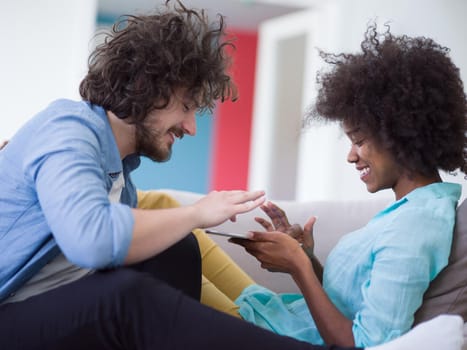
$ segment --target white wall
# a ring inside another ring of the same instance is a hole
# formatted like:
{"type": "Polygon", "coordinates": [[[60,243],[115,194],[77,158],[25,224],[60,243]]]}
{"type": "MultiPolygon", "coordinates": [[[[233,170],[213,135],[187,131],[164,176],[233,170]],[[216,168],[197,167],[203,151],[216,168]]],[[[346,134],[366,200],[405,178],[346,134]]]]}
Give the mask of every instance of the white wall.
{"type": "Polygon", "coordinates": [[[297,161],[302,122],[301,118],[304,105],[302,89],[305,82],[305,77],[303,73],[306,68],[306,49],[310,46],[308,33],[310,12],[302,12],[277,19],[268,21],[260,26],[254,103],[251,152],[249,166],[249,188],[264,189],[270,198],[293,199],[296,191],[297,161]]]}
{"type": "MultiPolygon", "coordinates": [[[[333,52],[357,52],[368,22],[374,18],[380,24],[390,21],[392,33],[431,37],[439,43],[450,48],[453,61],[460,69],[463,80],[467,85],[467,46],[464,39],[467,35],[467,22],[464,17],[467,12],[467,1],[463,0],[328,0],[302,14],[308,17],[308,29],[303,29],[307,36],[305,54],[304,83],[302,87],[302,98],[306,105],[312,103],[316,93],[315,84],[316,72],[324,65],[317,56],[316,47],[333,52]]],[[[299,138],[296,178],[284,177],[271,181],[271,177],[278,176],[267,171],[271,168],[265,160],[274,159],[274,149],[288,147],[285,139],[275,138],[273,142],[268,142],[261,130],[270,130],[264,123],[275,124],[275,118],[281,118],[272,113],[264,114],[265,106],[275,101],[259,97],[255,99],[255,111],[253,127],[252,152],[250,163],[249,188],[264,188],[272,194],[283,192],[270,186],[274,184],[296,181],[294,197],[299,200],[355,198],[369,198],[366,189],[352,165],[347,164],[346,159],[349,143],[336,125],[314,127],[302,131],[299,138]]],[[[266,55],[267,49],[262,46],[262,41],[272,41],[270,45],[277,46],[278,41],[274,39],[273,28],[277,25],[284,32],[290,32],[297,27],[297,14],[279,19],[267,21],[260,29],[258,60],[258,70],[256,86],[258,96],[268,96],[263,90],[270,91],[274,78],[267,75],[278,75],[274,72],[281,69],[277,66],[265,72],[271,56],[266,55]]],[[[455,177],[442,174],[445,180],[461,183],[465,187],[467,183],[462,174],[455,177]]],[[[392,191],[381,191],[377,196],[392,197],[392,191]]],[[[290,115],[281,117],[295,119],[302,116],[290,115]]],[[[464,187],[463,198],[467,196],[464,187]]],[[[303,105],[302,115],[306,109],[303,105]]]]}
{"type": "Polygon", "coordinates": [[[0,140],[10,138],[24,122],[56,98],[79,98],[78,86],[86,71],[87,59],[96,22],[97,0],[11,0],[1,2],[2,18],[0,25],[0,41],[1,45],[0,66],[0,98],[2,110],[0,120],[0,140]]]}

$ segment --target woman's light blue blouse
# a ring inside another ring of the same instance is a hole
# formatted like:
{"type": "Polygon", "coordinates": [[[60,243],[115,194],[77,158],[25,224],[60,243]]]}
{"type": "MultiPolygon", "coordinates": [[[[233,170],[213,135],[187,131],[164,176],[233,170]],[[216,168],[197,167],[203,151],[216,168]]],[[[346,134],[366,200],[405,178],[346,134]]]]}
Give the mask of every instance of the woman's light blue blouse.
{"type": "MultiPolygon", "coordinates": [[[[423,296],[429,284],[448,262],[455,220],[456,208],[461,191],[460,185],[448,183],[435,183],[415,190],[377,214],[366,226],[343,237],[329,255],[324,266],[323,287],[334,305],[349,319],[353,320],[353,333],[356,347],[366,347],[386,342],[407,332],[413,323],[414,314],[421,304],[423,296]]],[[[303,298],[299,299],[277,295],[256,285],[244,291],[237,301],[242,315],[251,321],[276,331],[318,344],[323,342],[309,313],[299,308],[307,308],[303,298]],[[293,304],[284,306],[284,300],[293,300],[293,304]],[[296,318],[299,314],[302,322],[296,318]]]]}
{"type": "Polygon", "coordinates": [[[346,317],[353,320],[353,332],[356,346],[368,346],[388,341],[408,331],[412,325],[414,314],[421,304],[423,296],[430,282],[448,262],[455,220],[455,211],[460,194],[460,185],[447,183],[438,183],[416,189],[378,214],[363,228],[343,237],[327,259],[323,281],[323,286],[332,301],[346,317]]]}

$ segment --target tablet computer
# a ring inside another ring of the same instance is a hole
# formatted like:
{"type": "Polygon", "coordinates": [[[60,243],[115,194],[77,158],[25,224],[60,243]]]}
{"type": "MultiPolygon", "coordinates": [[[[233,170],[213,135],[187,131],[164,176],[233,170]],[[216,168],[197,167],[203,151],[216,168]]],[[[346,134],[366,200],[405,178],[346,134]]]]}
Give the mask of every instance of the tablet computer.
{"type": "Polygon", "coordinates": [[[226,237],[232,237],[236,238],[249,239],[246,232],[245,233],[235,232],[228,232],[210,229],[206,229],[205,231],[206,233],[218,235],[226,237]]]}

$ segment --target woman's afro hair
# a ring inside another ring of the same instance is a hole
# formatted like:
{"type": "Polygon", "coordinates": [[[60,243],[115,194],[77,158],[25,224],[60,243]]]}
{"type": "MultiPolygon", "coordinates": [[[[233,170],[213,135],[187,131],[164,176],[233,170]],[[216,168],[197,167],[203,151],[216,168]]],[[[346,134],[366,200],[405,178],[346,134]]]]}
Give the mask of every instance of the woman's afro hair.
{"type": "Polygon", "coordinates": [[[321,57],[332,66],[330,70],[318,73],[318,96],[315,104],[307,115],[307,122],[313,119],[335,121],[358,128],[389,151],[401,165],[410,171],[430,176],[439,169],[447,171],[461,170],[466,174],[466,123],[467,109],[465,93],[458,69],[448,56],[449,50],[428,38],[422,37],[393,36],[388,25],[386,32],[379,34],[375,24],[369,24],[359,54],[332,54],[320,52],[321,57]]]}

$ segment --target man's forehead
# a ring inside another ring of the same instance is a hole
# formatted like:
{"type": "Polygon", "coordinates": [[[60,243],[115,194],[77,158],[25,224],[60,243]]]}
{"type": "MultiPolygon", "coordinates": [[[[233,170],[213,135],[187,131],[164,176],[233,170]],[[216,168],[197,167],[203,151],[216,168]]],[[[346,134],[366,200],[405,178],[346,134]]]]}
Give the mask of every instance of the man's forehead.
{"type": "Polygon", "coordinates": [[[179,87],[173,90],[172,96],[180,100],[184,100],[188,98],[189,98],[190,95],[188,90],[187,88],[179,87]]]}
{"type": "Polygon", "coordinates": [[[183,103],[188,104],[197,104],[197,100],[193,93],[186,88],[177,88],[174,92],[172,97],[183,103]]]}

